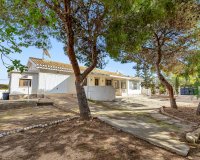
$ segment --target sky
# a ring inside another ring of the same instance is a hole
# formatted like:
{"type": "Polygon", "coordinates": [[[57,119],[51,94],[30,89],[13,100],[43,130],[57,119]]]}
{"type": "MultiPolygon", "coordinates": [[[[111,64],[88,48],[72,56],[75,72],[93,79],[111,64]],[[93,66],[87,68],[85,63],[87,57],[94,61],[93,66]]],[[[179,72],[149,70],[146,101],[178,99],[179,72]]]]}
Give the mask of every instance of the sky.
{"type": "MultiPolygon", "coordinates": [[[[133,68],[133,65],[135,64],[131,63],[121,64],[120,62],[116,62],[110,58],[109,57],[106,59],[108,62],[109,63],[105,66],[104,70],[111,71],[115,72],[118,71],[126,75],[134,76],[135,72],[133,68]]],[[[64,53],[62,44],[53,39],[51,42],[52,42],[52,47],[49,51],[51,58],[45,57],[46,60],[58,61],[59,62],[70,63],[69,59],[68,58],[64,53]]],[[[18,54],[20,53],[13,54],[10,56],[14,59],[17,59],[21,61],[22,64],[26,65],[28,61],[29,57],[43,58],[42,57],[42,55],[43,51],[34,47],[30,47],[28,48],[24,48],[22,49],[22,53],[18,54]]],[[[7,84],[8,82],[8,75],[7,70],[3,64],[1,60],[0,61],[0,84],[7,84]]],[[[82,63],[81,65],[83,65],[82,63]]]]}

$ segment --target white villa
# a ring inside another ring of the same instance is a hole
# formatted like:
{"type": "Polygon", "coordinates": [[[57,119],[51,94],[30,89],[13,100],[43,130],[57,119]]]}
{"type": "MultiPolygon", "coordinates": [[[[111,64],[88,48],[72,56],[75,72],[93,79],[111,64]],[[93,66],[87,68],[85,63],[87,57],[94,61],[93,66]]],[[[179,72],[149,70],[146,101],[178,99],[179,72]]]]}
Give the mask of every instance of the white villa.
{"type": "MultiPolygon", "coordinates": [[[[20,72],[16,71],[9,73],[10,83],[9,82],[10,87],[9,89],[10,95],[10,99],[16,99],[28,97],[32,98],[43,97],[48,94],[76,94],[75,83],[75,77],[71,65],[63,63],[46,60],[35,58],[29,58],[27,65],[28,71],[21,74],[20,72]]],[[[142,79],[135,77],[126,76],[120,73],[116,72],[111,72],[98,69],[94,69],[88,76],[85,82],[85,91],[88,99],[99,100],[113,100],[117,96],[128,96],[141,94],[141,83],[142,79]]],[[[84,71],[86,67],[80,67],[81,71],[84,71]]]]}

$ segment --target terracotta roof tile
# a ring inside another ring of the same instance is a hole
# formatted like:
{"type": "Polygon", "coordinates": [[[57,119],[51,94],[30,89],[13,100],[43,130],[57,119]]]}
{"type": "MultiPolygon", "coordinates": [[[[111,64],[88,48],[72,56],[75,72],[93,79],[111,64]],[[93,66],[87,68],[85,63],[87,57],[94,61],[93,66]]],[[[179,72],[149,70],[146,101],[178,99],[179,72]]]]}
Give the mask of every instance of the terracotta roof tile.
{"type": "MultiPolygon", "coordinates": [[[[53,69],[57,69],[65,71],[74,71],[72,70],[72,66],[71,64],[67,64],[59,62],[52,61],[46,60],[41,59],[37,58],[30,57],[30,60],[34,63],[35,63],[38,68],[44,68],[53,69]]],[[[92,72],[94,74],[99,74],[108,75],[115,76],[130,77],[125,75],[124,75],[120,73],[107,71],[95,68],[92,72]]],[[[87,67],[83,66],[80,66],[81,71],[83,72],[87,67]]],[[[131,78],[133,78],[132,76],[131,78]]]]}

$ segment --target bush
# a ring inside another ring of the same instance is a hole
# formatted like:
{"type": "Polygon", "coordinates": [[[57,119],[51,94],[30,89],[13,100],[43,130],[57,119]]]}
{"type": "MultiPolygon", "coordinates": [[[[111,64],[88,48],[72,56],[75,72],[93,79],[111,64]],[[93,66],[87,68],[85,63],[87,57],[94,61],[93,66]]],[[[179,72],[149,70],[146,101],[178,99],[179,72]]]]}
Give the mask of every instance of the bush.
{"type": "Polygon", "coordinates": [[[7,84],[0,84],[0,90],[7,90],[9,88],[7,84]]]}

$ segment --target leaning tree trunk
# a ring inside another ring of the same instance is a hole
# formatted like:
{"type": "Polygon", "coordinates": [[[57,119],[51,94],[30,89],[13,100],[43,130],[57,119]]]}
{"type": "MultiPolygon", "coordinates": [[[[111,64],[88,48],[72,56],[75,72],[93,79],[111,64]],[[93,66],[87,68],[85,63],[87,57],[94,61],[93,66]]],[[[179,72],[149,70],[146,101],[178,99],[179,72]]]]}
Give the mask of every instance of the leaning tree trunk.
{"type": "Polygon", "coordinates": [[[196,111],[196,115],[198,115],[199,117],[200,113],[200,102],[199,104],[196,111]]]}
{"type": "Polygon", "coordinates": [[[156,69],[158,77],[160,81],[167,89],[169,93],[170,102],[170,106],[173,108],[177,109],[178,108],[176,102],[174,95],[173,88],[171,84],[165,79],[160,70],[160,64],[159,66],[160,60],[161,59],[159,59],[155,66],[156,66],[156,69]]]}
{"type": "Polygon", "coordinates": [[[162,74],[160,68],[160,64],[162,60],[162,52],[160,44],[160,40],[157,34],[155,34],[158,45],[157,58],[155,65],[156,70],[158,77],[160,81],[167,89],[169,93],[170,102],[170,106],[173,108],[177,109],[178,108],[176,102],[174,95],[173,89],[172,85],[168,82],[162,74]]]}
{"type": "Polygon", "coordinates": [[[88,120],[90,119],[91,115],[90,116],[90,111],[87,100],[86,95],[84,89],[84,87],[78,82],[77,81],[75,85],[76,85],[77,96],[79,107],[80,115],[81,119],[88,120]]]}

